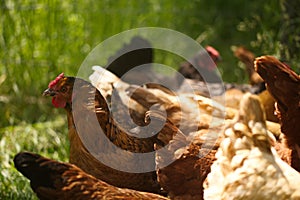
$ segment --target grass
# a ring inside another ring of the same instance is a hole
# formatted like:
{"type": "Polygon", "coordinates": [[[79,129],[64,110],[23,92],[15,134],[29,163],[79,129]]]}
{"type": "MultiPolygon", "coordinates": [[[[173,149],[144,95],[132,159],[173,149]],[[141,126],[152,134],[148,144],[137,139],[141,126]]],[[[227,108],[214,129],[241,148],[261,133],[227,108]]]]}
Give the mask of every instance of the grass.
{"type": "Polygon", "coordinates": [[[12,126],[0,129],[0,159],[1,163],[0,168],[0,183],[1,181],[0,189],[1,199],[36,199],[36,198],[30,187],[29,181],[24,177],[14,168],[13,158],[19,151],[25,151],[38,152],[38,153],[51,158],[62,161],[67,161],[68,153],[68,147],[66,123],[65,116],[59,115],[54,121],[48,122],[31,124],[23,123],[17,126],[12,126]]]}
{"type": "MultiPolygon", "coordinates": [[[[108,38],[123,31],[140,27],[162,27],[172,29],[183,33],[196,40],[204,46],[209,44],[219,50],[223,59],[219,66],[224,81],[241,83],[247,81],[247,77],[230,50],[231,45],[243,45],[249,48],[258,55],[269,54],[280,56],[280,52],[285,50],[280,42],[283,27],[279,0],[254,1],[247,3],[237,0],[230,1],[216,0],[207,1],[203,0],[182,1],[167,0],[161,1],[157,0],[133,1],[118,0],[89,0],[62,1],[54,0],[43,1],[39,0],[25,0],[21,2],[10,0],[0,0],[0,114],[0,199],[35,199],[27,180],[16,171],[12,163],[13,156],[20,151],[26,150],[31,151],[59,160],[66,161],[68,156],[68,143],[66,137],[66,121],[63,111],[53,108],[49,99],[41,97],[42,91],[47,88],[48,82],[63,71],[68,75],[76,75],[79,67],[90,51],[98,44],[108,38]]],[[[170,55],[158,53],[154,56],[157,62],[171,66],[177,66],[179,61],[170,55]]],[[[102,54],[112,55],[116,48],[111,47],[102,54]]],[[[293,31],[297,37],[300,32],[293,31]]]]}

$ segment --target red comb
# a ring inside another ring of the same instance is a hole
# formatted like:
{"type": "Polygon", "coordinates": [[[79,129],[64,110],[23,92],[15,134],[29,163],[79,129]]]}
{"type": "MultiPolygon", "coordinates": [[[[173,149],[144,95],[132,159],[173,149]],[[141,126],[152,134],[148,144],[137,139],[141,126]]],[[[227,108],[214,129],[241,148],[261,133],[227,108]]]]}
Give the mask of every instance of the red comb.
{"type": "Polygon", "coordinates": [[[211,46],[206,46],[205,48],[207,52],[215,56],[215,57],[219,57],[220,55],[218,51],[214,48],[211,46]]]}
{"type": "Polygon", "coordinates": [[[58,82],[60,80],[63,78],[64,78],[64,73],[62,73],[58,75],[55,79],[56,80],[51,81],[48,86],[48,88],[51,88],[55,86],[58,82]]]}

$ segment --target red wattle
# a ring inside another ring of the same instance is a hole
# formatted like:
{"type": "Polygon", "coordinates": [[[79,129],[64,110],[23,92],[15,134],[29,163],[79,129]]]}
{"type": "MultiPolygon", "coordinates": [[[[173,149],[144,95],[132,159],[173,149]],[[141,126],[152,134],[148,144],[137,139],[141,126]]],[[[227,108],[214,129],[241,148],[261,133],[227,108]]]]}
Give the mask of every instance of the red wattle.
{"type": "Polygon", "coordinates": [[[66,106],[66,102],[64,101],[62,101],[58,99],[55,97],[53,97],[52,100],[52,104],[57,108],[64,108],[66,106]]]}

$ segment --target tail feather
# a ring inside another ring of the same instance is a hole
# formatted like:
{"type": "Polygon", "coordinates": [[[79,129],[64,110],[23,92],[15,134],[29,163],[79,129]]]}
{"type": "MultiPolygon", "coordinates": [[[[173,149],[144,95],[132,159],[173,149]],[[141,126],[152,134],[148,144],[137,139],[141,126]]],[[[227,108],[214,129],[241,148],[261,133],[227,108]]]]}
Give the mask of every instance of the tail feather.
{"type": "Polygon", "coordinates": [[[148,200],[157,199],[165,200],[167,198],[154,194],[127,189],[115,187],[106,183],[87,174],[74,165],[68,163],[64,163],[49,159],[33,153],[25,152],[21,152],[15,156],[14,160],[15,166],[21,173],[31,181],[31,186],[33,190],[37,195],[39,199],[48,200],[54,199],[59,200],[72,199],[76,200],[87,199],[102,199],[113,200],[118,199],[127,200],[150,199],[148,200]]]}
{"type": "Polygon", "coordinates": [[[55,162],[52,161],[41,156],[40,155],[27,152],[24,152],[17,154],[14,159],[14,163],[17,170],[21,172],[24,176],[31,180],[31,185],[34,190],[38,188],[39,187],[47,187],[54,188],[54,180],[52,176],[51,178],[52,173],[50,173],[54,170],[60,174],[61,174],[62,171],[66,169],[66,167],[60,165],[56,165],[55,162]]]}

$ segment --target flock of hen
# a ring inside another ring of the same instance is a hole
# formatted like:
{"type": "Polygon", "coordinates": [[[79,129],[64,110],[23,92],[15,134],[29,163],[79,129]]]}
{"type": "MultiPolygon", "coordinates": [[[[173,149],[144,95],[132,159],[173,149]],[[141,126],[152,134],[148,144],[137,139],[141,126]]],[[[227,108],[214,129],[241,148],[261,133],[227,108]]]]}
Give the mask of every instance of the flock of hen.
{"type": "MultiPolygon", "coordinates": [[[[244,85],[205,83],[191,65],[197,65],[201,70],[205,70],[199,59],[199,55],[182,65],[179,71],[187,77],[183,81],[197,89],[197,93],[187,93],[180,89],[181,82],[176,93],[158,84],[149,83],[141,87],[123,81],[118,78],[132,67],[152,62],[152,48],[132,52],[112,58],[113,62],[105,69],[98,66],[93,67],[94,72],[90,77],[91,83],[79,78],[68,77],[61,73],[55,80],[50,82],[43,95],[52,97],[52,105],[67,110],[67,115],[70,145],[70,163],[64,163],[52,160],[30,152],[21,152],[14,157],[15,167],[30,180],[31,187],[40,199],[218,199],[300,199],[300,139],[297,135],[300,131],[300,77],[285,64],[271,56],[256,57],[242,46],[235,50],[235,56],[246,64],[251,85],[244,85]],[[225,92],[226,107],[220,104],[219,96],[225,92]],[[215,93],[213,98],[207,98],[209,86],[215,93]],[[142,159],[136,155],[148,155],[147,159],[142,159]],[[142,168],[137,173],[135,168],[142,168]],[[219,88],[225,87],[224,92],[219,88]],[[123,65],[122,71],[118,70],[123,65]]],[[[218,52],[208,46],[207,51],[215,62],[219,59],[218,52]]],[[[136,36],[125,48],[147,41],[136,36]]],[[[214,76],[211,70],[203,73],[209,73],[214,76]]]]}

